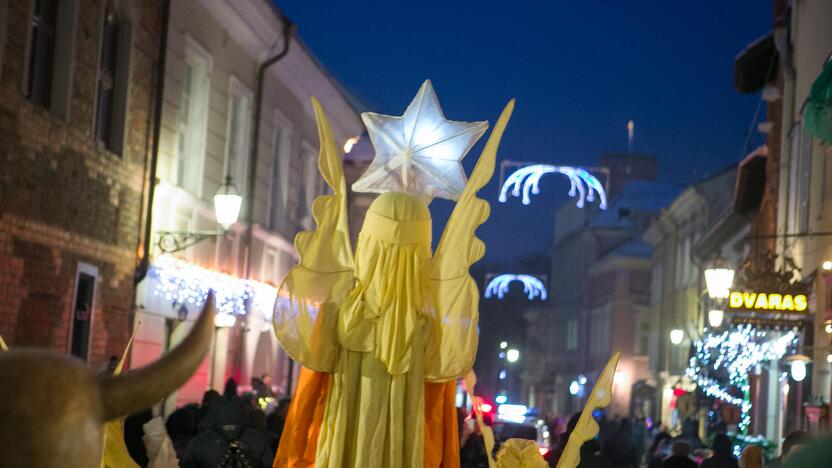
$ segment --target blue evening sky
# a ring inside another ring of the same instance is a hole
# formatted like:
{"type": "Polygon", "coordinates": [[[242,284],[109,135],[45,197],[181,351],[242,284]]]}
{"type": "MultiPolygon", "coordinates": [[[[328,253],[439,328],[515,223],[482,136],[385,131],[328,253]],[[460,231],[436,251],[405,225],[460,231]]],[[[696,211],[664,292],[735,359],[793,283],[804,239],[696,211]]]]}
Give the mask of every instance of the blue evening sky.
{"type": "MultiPolygon", "coordinates": [[[[299,34],[331,74],[375,111],[400,116],[424,79],[431,79],[447,117],[456,120],[495,120],[508,98],[517,97],[517,107],[501,146],[500,159],[594,166],[601,152],[626,150],[626,121],[633,118],[636,123],[635,150],[656,156],[662,178],[683,185],[740,158],[759,96],[741,95],[732,89],[733,60],[737,53],[771,28],[771,3],[756,0],[704,1],[633,0],[525,1],[376,1],[318,2],[306,0],[278,0],[278,4],[297,25],[299,34]]],[[[492,217],[478,233],[490,250],[485,260],[500,261],[547,250],[552,234],[554,208],[564,201],[569,185],[565,177],[551,175],[542,179],[542,194],[534,198],[531,206],[522,206],[516,198],[506,205],[496,204],[497,182],[493,182],[480,193],[492,203],[492,217]]],[[[434,208],[436,220],[444,220],[449,205],[439,202],[434,208]]],[[[466,157],[465,166],[470,171],[481,148],[481,143],[466,157]]]]}

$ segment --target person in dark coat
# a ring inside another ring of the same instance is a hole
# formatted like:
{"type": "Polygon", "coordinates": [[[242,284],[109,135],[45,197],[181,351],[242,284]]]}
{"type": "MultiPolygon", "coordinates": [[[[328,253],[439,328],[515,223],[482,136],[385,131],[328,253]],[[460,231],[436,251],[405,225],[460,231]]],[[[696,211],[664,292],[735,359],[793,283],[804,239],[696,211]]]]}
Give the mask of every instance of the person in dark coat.
{"type": "Polygon", "coordinates": [[[677,441],[673,443],[672,450],[672,455],[665,460],[660,467],[664,468],[697,468],[697,464],[690,458],[691,447],[687,442],[681,441],[677,441]]]}
{"type": "Polygon", "coordinates": [[[481,431],[473,416],[466,419],[462,410],[457,407],[458,424],[460,439],[459,443],[460,451],[460,468],[489,468],[488,456],[485,447],[481,431]]]}
{"type": "Polygon", "coordinates": [[[670,447],[672,436],[667,432],[662,431],[657,433],[647,453],[647,462],[648,468],[660,468],[664,460],[668,455],[669,451],[665,448],[670,447]]]}
{"type": "Polygon", "coordinates": [[[707,459],[701,464],[701,468],[739,468],[737,458],[734,457],[732,453],[732,445],[728,435],[721,433],[715,436],[713,441],[712,448],[714,453],[713,456],[707,459]]]}
{"type": "Polygon", "coordinates": [[[214,402],[205,417],[208,428],[195,437],[191,439],[181,466],[188,468],[212,468],[225,465],[227,457],[244,458],[246,465],[252,468],[271,468],[274,456],[269,438],[261,432],[246,426],[247,413],[241,400],[235,397],[225,397],[214,402]]]}
{"type": "Polygon", "coordinates": [[[638,453],[634,443],[631,428],[631,423],[628,418],[624,418],[620,422],[618,430],[608,438],[604,445],[602,452],[603,457],[614,466],[624,468],[639,468],[638,453]]]}
{"type": "Polygon", "coordinates": [[[182,460],[185,456],[187,452],[187,448],[192,438],[198,433],[199,409],[195,407],[187,406],[179,409],[172,412],[165,423],[165,427],[177,456],[177,459],[182,460]]]}

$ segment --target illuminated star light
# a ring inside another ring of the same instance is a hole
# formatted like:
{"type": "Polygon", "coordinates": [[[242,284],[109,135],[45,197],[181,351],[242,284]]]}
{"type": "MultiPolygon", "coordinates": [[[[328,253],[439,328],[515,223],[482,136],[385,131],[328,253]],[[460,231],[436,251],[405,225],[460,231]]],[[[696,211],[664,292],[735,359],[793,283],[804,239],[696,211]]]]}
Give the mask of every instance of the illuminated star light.
{"type": "Polygon", "coordinates": [[[547,300],[547,294],[546,289],[543,283],[539,278],[529,275],[521,274],[517,275],[513,274],[501,274],[491,279],[486,288],[484,295],[485,298],[489,298],[495,295],[501,300],[509,290],[509,284],[514,281],[520,281],[524,286],[524,292],[530,301],[539,296],[541,300],[547,300]]]}
{"type": "Polygon", "coordinates": [[[426,80],[401,117],[366,112],[361,114],[375,151],[375,156],[368,169],[351,187],[357,192],[383,193],[388,192],[409,192],[428,198],[438,197],[456,201],[465,189],[466,177],[460,161],[488,128],[487,122],[460,122],[447,120],[444,116],[437,97],[430,81],[426,80]]]}
{"type": "Polygon", "coordinates": [[[597,195],[600,209],[606,210],[607,206],[606,192],[602,183],[593,175],[586,170],[578,167],[537,164],[520,168],[507,177],[501,188],[499,202],[507,202],[509,192],[512,196],[519,197],[522,190],[522,204],[527,205],[531,203],[530,195],[540,193],[539,183],[543,174],[558,173],[565,175],[570,180],[570,189],[568,193],[570,197],[577,198],[577,207],[582,208],[588,202],[594,202],[597,195]]]}

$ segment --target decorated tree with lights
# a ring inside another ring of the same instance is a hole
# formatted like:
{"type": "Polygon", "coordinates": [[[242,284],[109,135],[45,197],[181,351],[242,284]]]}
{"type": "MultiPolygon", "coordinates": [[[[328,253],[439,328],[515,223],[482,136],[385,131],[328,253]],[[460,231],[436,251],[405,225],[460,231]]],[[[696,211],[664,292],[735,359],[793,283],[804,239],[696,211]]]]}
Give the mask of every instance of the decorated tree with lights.
{"type": "Polygon", "coordinates": [[[745,434],[751,421],[750,413],[752,406],[750,399],[749,373],[757,366],[769,361],[782,358],[790,348],[798,342],[794,332],[790,331],[772,336],[768,331],[757,329],[750,325],[742,325],[735,329],[718,332],[707,332],[694,343],[695,353],[690,359],[689,366],[686,372],[704,394],[740,409],[741,414],[738,426],[738,432],[745,434]]]}

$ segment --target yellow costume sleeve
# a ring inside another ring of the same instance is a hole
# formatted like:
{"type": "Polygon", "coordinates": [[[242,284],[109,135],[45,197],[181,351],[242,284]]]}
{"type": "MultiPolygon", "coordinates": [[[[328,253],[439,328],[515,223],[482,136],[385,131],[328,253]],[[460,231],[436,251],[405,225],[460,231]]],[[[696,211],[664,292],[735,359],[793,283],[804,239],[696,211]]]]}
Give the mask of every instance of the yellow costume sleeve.
{"type": "Polygon", "coordinates": [[[279,340],[289,355],[304,366],[317,371],[328,372],[333,370],[337,352],[335,328],[337,307],[353,286],[354,261],[348,231],[347,191],[338,149],[327,118],[318,101],[313,96],[312,103],[317,121],[320,146],[318,165],[321,175],[335,193],[320,196],[314,201],[312,213],[316,223],[316,230],[300,232],[295,239],[295,246],[300,258],[299,264],[289,272],[279,290],[273,317],[274,330],[279,340]]]}
{"type": "Polygon", "coordinates": [[[615,371],[621,352],[614,352],[598,379],[588,399],[575,427],[570,436],[557,465],[558,468],[576,468],[580,461],[580,447],[588,440],[596,436],[599,432],[599,427],[592,414],[596,408],[602,408],[608,406],[611,401],[615,371]]]}
{"type": "Polygon", "coordinates": [[[478,306],[479,292],[475,281],[469,275],[468,268],[485,254],[485,245],[475,235],[475,229],[489,217],[490,208],[487,202],[477,197],[477,192],[488,183],[494,172],[497,150],[503,133],[513,111],[514,103],[513,98],[506,106],[496,124],[462,194],[451,215],[432,260],[428,299],[427,313],[433,317],[429,325],[425,359],[425,379],[431,381],[444,381],[462,377],[471,369],[476,355],[478,339],[478,306]]]}

